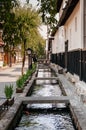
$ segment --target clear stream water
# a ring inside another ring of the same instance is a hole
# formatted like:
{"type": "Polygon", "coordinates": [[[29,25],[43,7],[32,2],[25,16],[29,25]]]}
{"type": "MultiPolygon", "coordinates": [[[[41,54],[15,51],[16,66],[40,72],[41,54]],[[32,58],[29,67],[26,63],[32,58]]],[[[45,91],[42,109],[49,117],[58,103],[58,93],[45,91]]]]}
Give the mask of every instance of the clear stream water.
{"type": "MultiPolygon", "coordinates": [[[[30,105],[28,104],[26,109],[23,113],[22,117],[18,125],[15,129],[16,130],[75,130],[73,126],[72,122],[68,108],[66,108],[65,104],[58,103],[60,104],[36,104],[30,105]]],[[[34,84],[34,89],[31,96],[61,96],[62,94],[58,84],[56,80],[37,80],[35,86],[34,84]]],[[[38,77],[51,77],[55,76],[51,71],[50,73],[50,69],[47,69],[46,71],[43,69],[40,70],[42,71],[38,73],[38,77]]]]}

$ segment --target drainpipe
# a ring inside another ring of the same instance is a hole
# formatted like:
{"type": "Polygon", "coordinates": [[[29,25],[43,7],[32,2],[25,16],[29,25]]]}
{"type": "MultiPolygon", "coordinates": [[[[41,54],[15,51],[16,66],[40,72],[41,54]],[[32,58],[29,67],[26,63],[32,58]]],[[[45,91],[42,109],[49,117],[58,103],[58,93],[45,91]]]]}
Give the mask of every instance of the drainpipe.
{"type": "Polygon", "coordinates": [[[85,46],[86,39],[85,36],[86,38],[85,33],[86,35],[85,26],[86,21],[85,23],[86,20],[85,19],[86,14],[85,16],[85,4],[86,0],[80,0],[80,4],[81,14],[80,13],[81,19],[81,44],[80,57],[80,62],[79,60],[80,64],[80,79],[82,79],[82,49],[85,48],[86,44],[85,46]]]}
{"type": "Polygon", "coordinates": [[[85,4],[86,0],[80,0],[80,4],[81,8],[80,6],[81,10],[81,48],[85,48],[85,40],[86,42],[85,37],[86,37],[85,34],[86,30],[85,32],[85,22],[86,24],[85,20],[86,22],[85,18],[86,14],[85,16],[85,4]]]}

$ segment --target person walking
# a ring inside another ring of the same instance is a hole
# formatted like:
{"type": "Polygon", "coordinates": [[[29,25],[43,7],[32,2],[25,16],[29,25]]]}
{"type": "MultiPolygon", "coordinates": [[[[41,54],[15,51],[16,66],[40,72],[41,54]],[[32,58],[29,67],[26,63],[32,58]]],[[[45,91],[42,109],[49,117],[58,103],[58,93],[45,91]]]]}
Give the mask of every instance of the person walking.
{"type": "Polygon", "coordinates": [[[33,55],[33,62],[36,63],[37,61],[36,55],[34,53],[33,55]]]}

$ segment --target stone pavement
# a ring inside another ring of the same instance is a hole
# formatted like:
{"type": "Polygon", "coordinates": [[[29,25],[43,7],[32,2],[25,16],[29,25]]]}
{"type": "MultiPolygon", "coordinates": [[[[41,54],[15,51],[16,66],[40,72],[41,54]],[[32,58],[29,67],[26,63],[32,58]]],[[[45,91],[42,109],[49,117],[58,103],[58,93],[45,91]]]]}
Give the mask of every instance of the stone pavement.
{"type": "Polygon", "coordinates": [[[58,66],[52,65],[50,65],[51,67],[56,73],[58,77],[59,81],[60,80],[59,84],[60,82],[60,86],[65,94],[65,95],[73,97],[72,98],[70,101],[70,105],[69,105],[71,112],[73,116],[72,118],[74,121],[78,130],[86,130],[86,105],[85,107],[83,100],[82,102],[81,95],[79,94],[77,94],[75,83],[71,83],[71,82],[66,75],[66,73],[60,74],[58,72],[58,66]]]}
{"type": "MultiPolygon", "coordinates": [[[[80,80],[78,76],[74,74],[73,76],[71,73],[67,72],[66,74],[64,69],[63,68],[63,72],[65,76],[66,80],[70,81],[73,85],[75,89],[76,94],[81,98],[82,98],[82,100],[85,104],[83,105],[86,105],[86,83],[85,82],[80,80]]],[[[57,65],[53,64],[52,64],[55,68],[60,69],[61,69],[61,67],[57,65]]]]}
{"type": "MultiPolygon", "coordinates": [[[[21,74],[21,69],[22,63],[20,62],[21,63],[17,63],[10,68],[11,67],[6,67],[0,68],[0,97],[5,97],[4,90],[5,84],[10,85],[8,84],[13,84],[14,86],[14,95],[15,95],[16,81],[21,74]]],[[[28,64],[26,60],[24,72],[25,70],[25,73],[28,67],[28,64]]]]}

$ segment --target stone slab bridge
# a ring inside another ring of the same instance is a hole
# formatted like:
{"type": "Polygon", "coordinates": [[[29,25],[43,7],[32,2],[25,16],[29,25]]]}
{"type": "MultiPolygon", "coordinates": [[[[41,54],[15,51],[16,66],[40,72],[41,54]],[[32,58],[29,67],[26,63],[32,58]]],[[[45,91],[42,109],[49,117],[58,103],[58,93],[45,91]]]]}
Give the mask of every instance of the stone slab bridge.
{"type": "Polygon", "coordinates": [[[49,96],[41,97],[43,96],[39,97],[21,97],[20,100],[22,100],[23,104],[33,104],[46,103],[64,103],[68,104],[70,99],[72,99],[72,97],[64,96],[49,96]]]}

